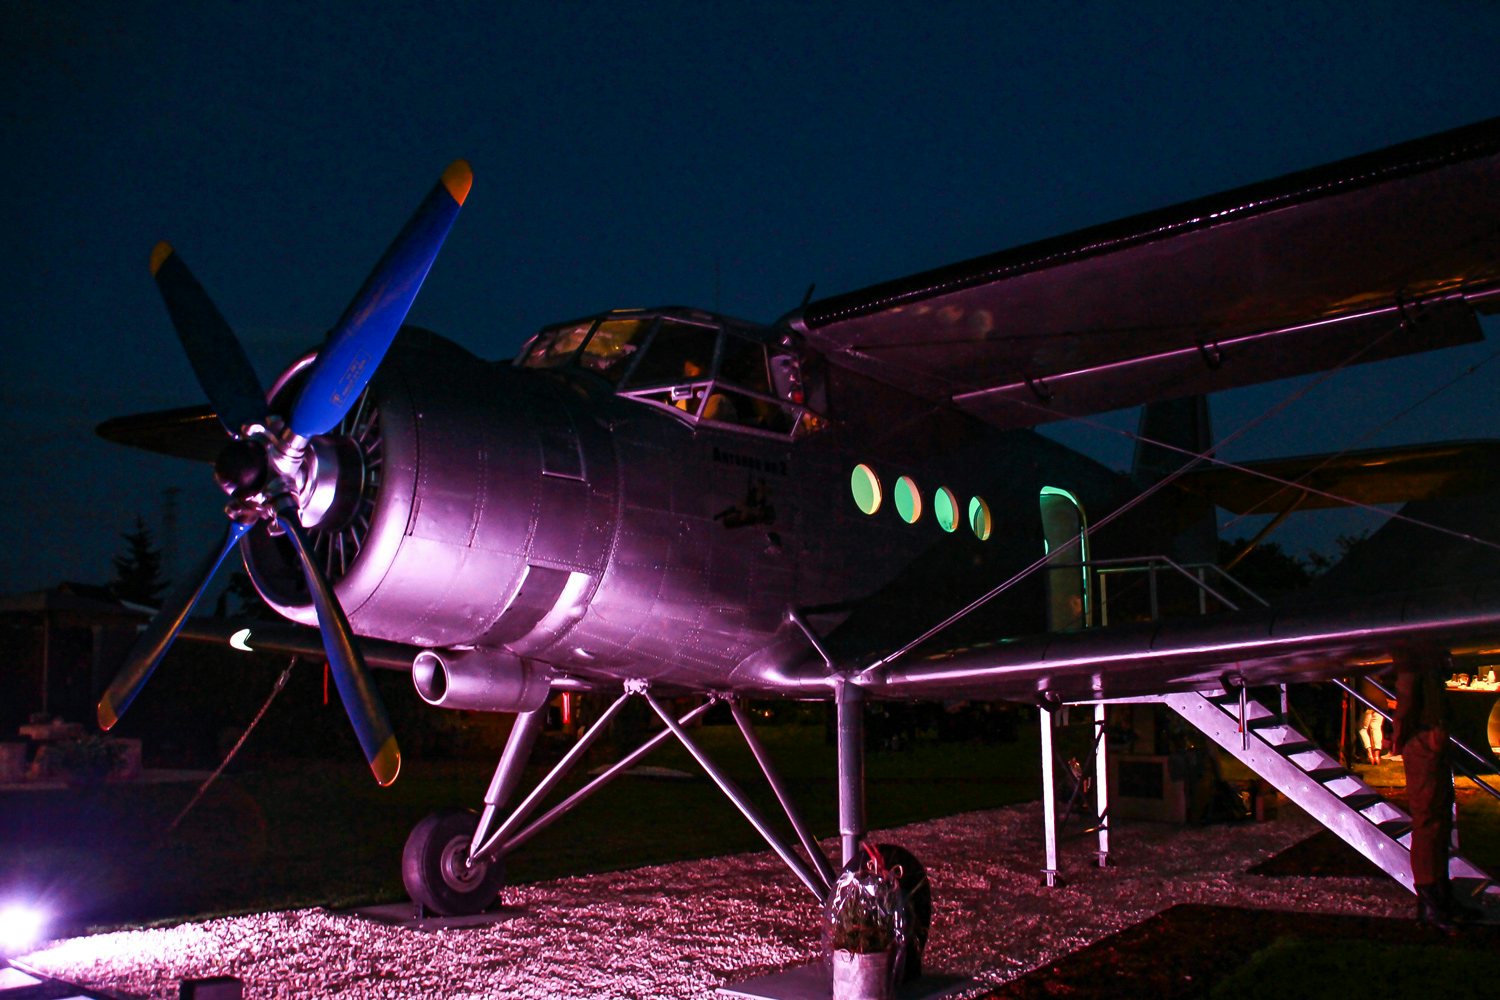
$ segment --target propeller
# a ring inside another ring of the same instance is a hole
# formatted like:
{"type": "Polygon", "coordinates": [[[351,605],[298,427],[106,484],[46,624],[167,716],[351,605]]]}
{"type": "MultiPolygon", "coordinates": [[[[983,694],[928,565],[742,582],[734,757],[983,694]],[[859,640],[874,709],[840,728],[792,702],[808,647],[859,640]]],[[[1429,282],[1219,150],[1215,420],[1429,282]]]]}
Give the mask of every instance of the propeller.
{"type": "Polygon", "coordinates": [[[189,617],[227,555],[253,525],[236,522],[230,525],[223,545],[208,558],[169,595],[127,655],[125,665],[103,694],[98,706],[98,719],[101,729],[110,730],[134,700],[168,650],[177,633],[189,617]]]}
{"type": "Polygon", "coordinates": [[[328,336],[292,411],[289,424],[293,432],[307,439],[328,431],[342,419],[374,374],[409,309],[469,191],[473,176],[467,163],[461,160],[450,165],[375,267],[328,336]]]}
{"type": "Polygon", "coordinates": [[[152,250],[150,268],[180,341],[200,384],[227,432],[236,438],[246,424],[263,419],[266,402],[266,394],[241,344],[206,292],[168,242],[162,241],[152,250]]]}
{"type": "Polygon", "coordinates": [[[293,513],[276,517],[296,549],[310,589],[332,675],[359,742],[379,785],[389,785],[397,778],[400,768],[400,752],[387,715],[363,659],[354,643],[352,630],[342,609],[315,560],[302,526],[293,513]]]}
{"type": "Polygon", "coordinates": [[[125,664],[98,703],[100,728],[111,729],[142,689],[201,598],[230,550],[254,527],[263,523],[285,534],[296,551],[314,606],[333,677],[359,742],[378,783],[388,786],[400,772],[400,753],[388,719],[345,614],[315,558],[297,511],[318,485],[306,459],[311,439],[334,429],[369,384],[401,326],[470,189],[473,173],[462,159],[451,164],[386,251],[325,340],[292,407],[289,422],[266,413],[265,393],[240,343],[207,294],[169,243],[158,243],[151,256],[151,270],[196,377],[230,438],[215,461],[215,479],[230,499],[225,508],[231,523],[223,544],[171,595],[127,656],[125,664]]]}

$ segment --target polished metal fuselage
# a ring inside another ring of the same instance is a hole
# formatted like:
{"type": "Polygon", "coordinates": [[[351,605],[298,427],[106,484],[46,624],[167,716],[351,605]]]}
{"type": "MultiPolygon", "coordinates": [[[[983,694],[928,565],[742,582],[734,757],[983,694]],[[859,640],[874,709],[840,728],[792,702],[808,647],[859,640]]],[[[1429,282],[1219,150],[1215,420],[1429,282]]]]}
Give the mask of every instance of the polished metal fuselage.
{"type": "MultiPolygon", "coordinates": [[[[383,440],[368,536],[334,586],[356,632],[369,637],[493,659],[497,670],[519,661],[581,683],[637,678],[692,689],[826,693],[827,665],[789,613],[795,610],[843,669],[899,645],[1029,564],[1044,552],[1036,499],[1042,486],[1065,487],[1101,512],[1124,496],[1122,477],[1029,431],[998,432],[856,376],[832,373],[828,425],[796,438],[688,419],[668,407],[625,398],[576,374],[540,371],[481,361],[438,337],[400,339],[371,388],[383,440]],[[869,516],[850,499],[849,473],[863,461],[889,481],[908,475],[928,494],[942,484],[961,500],[983,495],[993,512],[994,533],[983,541],[964,525],[945,532],[928,512],[912,525],[897,515],[891,503],[869,516]]],[[[1039,575],[1024,579],[969,623],[992,637],[1037,631],[1045,626],[1039,575]]],[[[312,610],[295,590],[277,591],[275,558],[267,547],[249,559],[263,594],[282,615],[313,625],[312,610]]]]}

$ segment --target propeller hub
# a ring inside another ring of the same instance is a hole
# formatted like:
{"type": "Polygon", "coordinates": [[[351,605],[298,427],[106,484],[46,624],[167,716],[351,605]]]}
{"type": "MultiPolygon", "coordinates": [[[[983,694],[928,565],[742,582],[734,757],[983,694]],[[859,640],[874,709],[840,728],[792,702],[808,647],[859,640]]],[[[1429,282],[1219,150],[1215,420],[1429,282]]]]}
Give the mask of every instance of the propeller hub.
{"type": "Polygon", "coordinates": [[[214,477],[221,490],[230,496],[244,496],[260,492],[269,474],[270,468],[264,445],[251,440],[241,439],[231,441],[221,451],[214,463],[214,477]]]}
{"type": "Polygon", "coordinates": [[[320,436],[311,442],[307,452],[304,480],[300,498],[302,525],[310,528],[322,526],[335,529],[343,526],[352,514],[362,493],[365,470],[364,454],[358,444],[347,436],[320,436]]]}

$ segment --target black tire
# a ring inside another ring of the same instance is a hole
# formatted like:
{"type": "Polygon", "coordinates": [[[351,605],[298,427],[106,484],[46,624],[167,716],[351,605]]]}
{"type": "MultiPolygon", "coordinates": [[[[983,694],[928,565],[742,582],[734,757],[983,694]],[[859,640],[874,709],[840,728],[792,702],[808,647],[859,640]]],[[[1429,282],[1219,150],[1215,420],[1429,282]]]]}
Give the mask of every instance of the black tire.
{"type": "Polygon", "coordinates": [[[433,914],[446,916],[478,914],[494,903],[504,882],[504,865],[498,861],[482,862],[470,867],[465,864],[471,840],[477,825],[477,817],[471,810],[449,810],[428,815],[414,827],[405,844],[402,861],[403,882],[411,899],[433,914]]]}
{"type": "MultiPolygon", "coordinates": [[[[913,854],[899,845],[881,843],[876,846],[887,868],[901,867],[899,883],[907,908],[908,942],[900,961],[902,982],[912,982],[921,977],[922,958],[929,936],[933,910],[931,889],[925,869],[913,854]]],[[[865,858],[861,852],[851,864],[862,864],[865,858]]]]}

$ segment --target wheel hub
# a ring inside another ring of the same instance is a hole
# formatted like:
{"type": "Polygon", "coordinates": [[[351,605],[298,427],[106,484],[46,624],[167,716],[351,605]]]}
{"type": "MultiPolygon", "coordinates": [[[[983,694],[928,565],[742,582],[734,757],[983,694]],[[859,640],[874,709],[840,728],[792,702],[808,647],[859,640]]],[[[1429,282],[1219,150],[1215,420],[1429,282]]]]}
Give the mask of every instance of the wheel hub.
{"type": "Polygon", "coordinates": [[[439,868],[446,885],[458,891],[466,891],[480,882],[485,874],[486,864],[482,861],[473,864],[469,863],[469,838],[462,836],[455,836],[444,846],[439,863],[439,868]]]}

